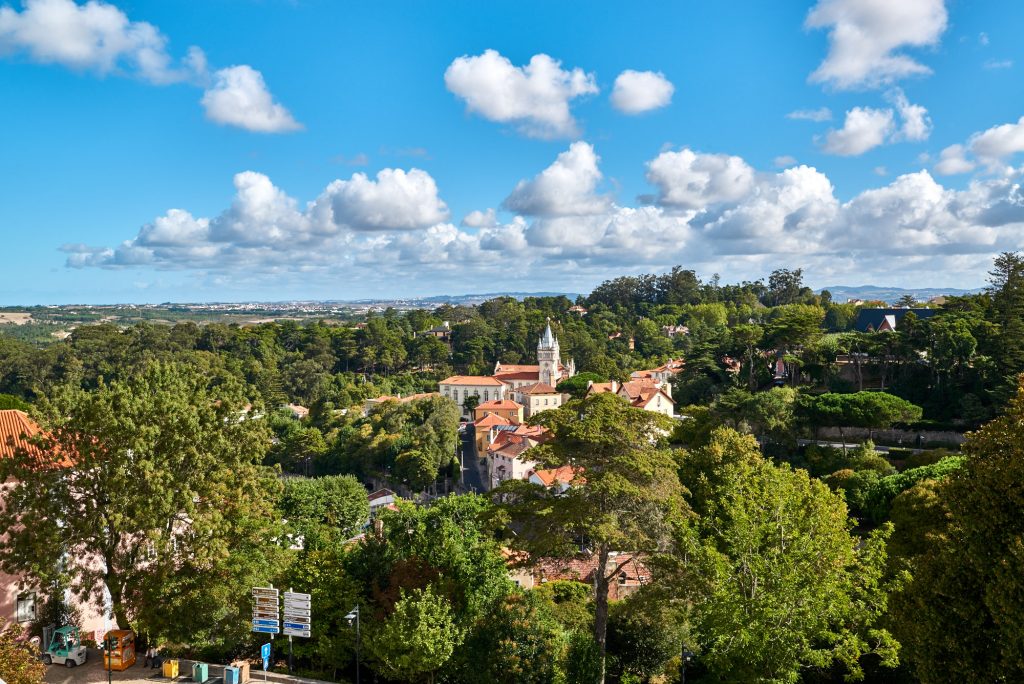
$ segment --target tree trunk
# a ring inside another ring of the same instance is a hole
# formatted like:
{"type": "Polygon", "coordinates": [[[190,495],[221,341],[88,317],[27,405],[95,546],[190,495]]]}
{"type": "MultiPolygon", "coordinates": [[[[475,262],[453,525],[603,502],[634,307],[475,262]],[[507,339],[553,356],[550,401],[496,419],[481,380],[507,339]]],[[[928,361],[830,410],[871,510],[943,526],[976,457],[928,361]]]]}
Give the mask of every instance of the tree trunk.
{"type": "Polygon", "coordinates": [[[606,641],[608,615],[608,584],[607,569],[609,554],[609,547],[605,544],[601,544],[598,551],[598,562],[595,571],[594,585],[595,597],[595,611],[594,636],[599,648],[599,655],[600,663],[597,684],[604,684],[605,678],[606,641]]]}
{"type": "Polygon", "coordinates": [[[129,622],[123,602],[121,581],[119,576],[115,573],[108,572],[105,576],[104,581],[110,596],[112,614],[119,629],[129,629],[129,622]]]}

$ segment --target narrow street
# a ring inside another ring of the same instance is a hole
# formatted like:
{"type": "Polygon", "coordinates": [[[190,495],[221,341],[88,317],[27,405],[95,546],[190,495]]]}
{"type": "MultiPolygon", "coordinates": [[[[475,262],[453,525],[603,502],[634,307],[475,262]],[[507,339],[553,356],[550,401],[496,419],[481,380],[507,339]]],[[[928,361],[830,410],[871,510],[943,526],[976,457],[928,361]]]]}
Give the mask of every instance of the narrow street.
{"type": "Polygon", "coordinates": [[[461,434],[463,457],[463,484],[466,490],[478,493],[483,493],[487,491],[483,469],[479,464],[479,456],[477,452],[475,438],[475,431],[471,423],[461,434]]]}

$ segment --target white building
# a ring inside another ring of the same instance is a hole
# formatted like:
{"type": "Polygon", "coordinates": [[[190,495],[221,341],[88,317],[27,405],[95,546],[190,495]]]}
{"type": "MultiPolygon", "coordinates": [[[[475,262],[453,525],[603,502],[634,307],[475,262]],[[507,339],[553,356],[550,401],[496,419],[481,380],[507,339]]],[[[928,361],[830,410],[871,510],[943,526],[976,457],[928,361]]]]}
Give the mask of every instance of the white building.
{"type": "Polygon", "coordinates": [[[503,382],[494,377],[488,376],[452,376],[439,383],[440,394],[453,400],[462,408],[464,417],[470,417],[473,413],[466,408],[466,400],[475,396],[478,404],[494,400],[505,400],[507,387],[503,382]]]}

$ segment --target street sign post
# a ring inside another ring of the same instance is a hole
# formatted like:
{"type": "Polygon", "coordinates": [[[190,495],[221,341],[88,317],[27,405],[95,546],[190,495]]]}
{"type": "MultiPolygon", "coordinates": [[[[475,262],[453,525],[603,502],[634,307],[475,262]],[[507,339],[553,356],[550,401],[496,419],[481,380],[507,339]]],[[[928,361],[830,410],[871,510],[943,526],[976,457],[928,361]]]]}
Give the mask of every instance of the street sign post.
{"type": "Polygon", "coordinates": [[[307,593],[295,592],[290,590],[283,593],[283,602],[284,602],[282,619],[283,633],[289,637],[289,673],[292,669],[292,637],[309,638],[311,634],[311,595],[307,593]]]}
{"type": "Polygon", "coordinates": [[[280,633],[280,619],[279,590],[272,587],[252,587],[253,609],[252,632],[270,634],[272,639],[275,635],[280,633]]]}

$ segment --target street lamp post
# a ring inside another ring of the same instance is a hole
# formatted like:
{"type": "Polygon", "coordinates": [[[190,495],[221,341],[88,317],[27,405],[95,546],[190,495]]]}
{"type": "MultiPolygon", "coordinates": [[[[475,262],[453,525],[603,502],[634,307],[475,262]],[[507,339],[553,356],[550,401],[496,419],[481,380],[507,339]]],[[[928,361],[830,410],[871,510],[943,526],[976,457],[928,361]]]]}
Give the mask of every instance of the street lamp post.
{"type": "Polygon", "coordinates": [[[680,671],[681,675],[681,684],[686,684],[686,673],[687,667],[693,660],[695,655],[692,651],[688,650],[684,643],[682,647],[680,671]]]}
{"type": "Polygon", "coordinates": [[[356,632],[356,684],[360,684],[360,643],[361,639],[360,632],[360,608],[358,604],[344,617],[351,628],[354,624],[356,632]]]}

